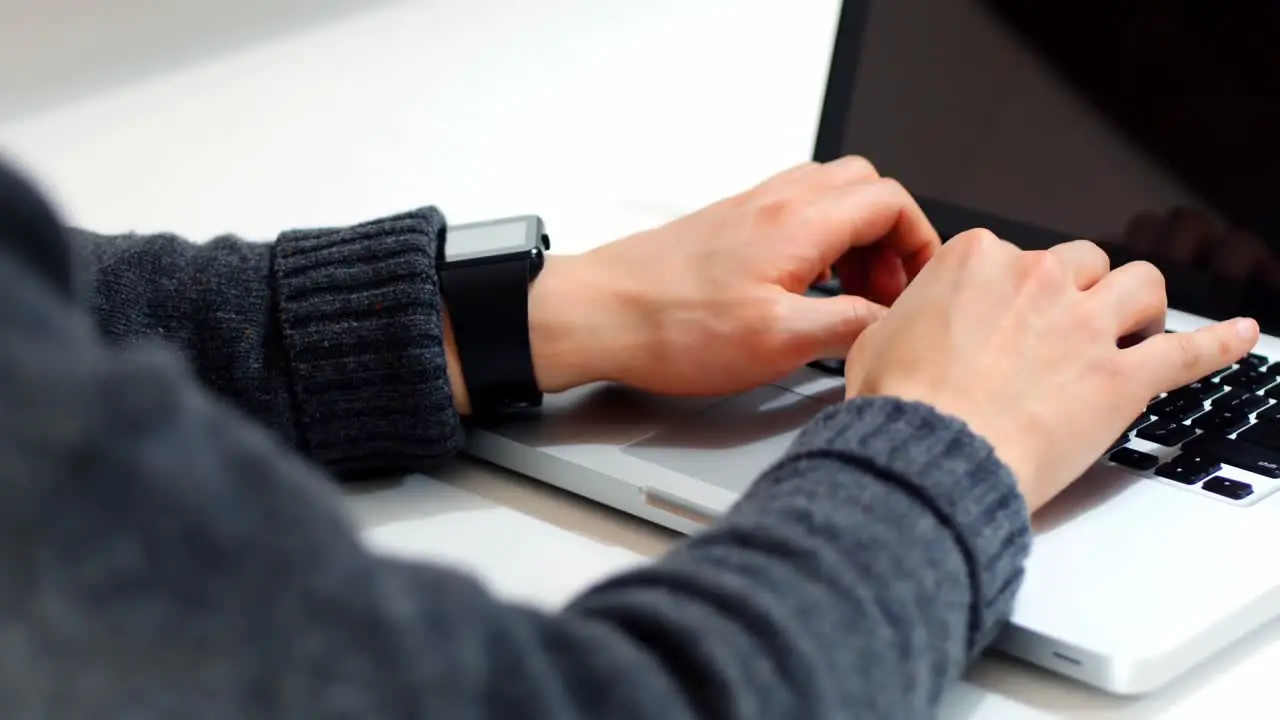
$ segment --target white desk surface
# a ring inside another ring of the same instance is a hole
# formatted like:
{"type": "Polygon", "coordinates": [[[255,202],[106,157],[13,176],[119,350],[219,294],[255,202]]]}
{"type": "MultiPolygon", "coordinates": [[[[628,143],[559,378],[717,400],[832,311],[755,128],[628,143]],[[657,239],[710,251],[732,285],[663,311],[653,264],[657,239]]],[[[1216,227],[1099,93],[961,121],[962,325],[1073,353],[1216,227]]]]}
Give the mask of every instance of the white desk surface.
{"type": "MultiPolygon", "coordinates": [[[[820,110],[828,54],[839,3],[833,0],[784,3],[768,0],[542,0],[469,0],[465,2],[379,2],[268,37],[153,74],[64,98],[55,106],[0,122],[0,150],[32,166],[75,223],[101,230],[165,229],[203,237],[229,230],[265,238],[286,227],[355,222],[431,201],[457,221],[532,210],[546,216],[558,251],[586,249],[719,198],[809,156],[820,110]]],[[[433,480],[417,478],[350,497],[351,509],[376,547],[470,566],[500,593],[553,606],[605,574],[657,554],[677,539],[671,533],[533,482],[463,460],[433,480]],[[490,536],[523,542],[547,557],[510,559],[482,540],[490,536]],[[577,574],[546,575],[572,555],[577,574]]],[[[1277,623],[1156,695],[1138,700],[1116,700],[1010,660],[984,659],[952,695],[946,716],[959,718],[1089,717],[1093,718],[1202,717],[1272,717],[1273,670],[1280,670],[1280,630],[1277,623]]],[[[104,32],[130,18],[112,16],[110,5],[81,0],[104,32]]],[[[252,25],[255,2],[226,4],[252,25]]]]}

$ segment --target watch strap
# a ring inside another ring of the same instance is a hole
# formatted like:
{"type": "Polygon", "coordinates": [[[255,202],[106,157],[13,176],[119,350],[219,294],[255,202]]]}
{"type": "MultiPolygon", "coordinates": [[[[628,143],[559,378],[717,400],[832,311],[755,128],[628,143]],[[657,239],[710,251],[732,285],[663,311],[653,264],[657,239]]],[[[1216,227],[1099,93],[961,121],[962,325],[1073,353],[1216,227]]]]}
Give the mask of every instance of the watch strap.
{"type": "Polygon", "coordinates": [[[446,267],[440,271],[441,290],[446,302],[473,416],[481,418],[515,410],[540,407],[543,395],[537,384],[529,335],[528,296],[533,267],[526,256],[499,262],[446,267]]]}

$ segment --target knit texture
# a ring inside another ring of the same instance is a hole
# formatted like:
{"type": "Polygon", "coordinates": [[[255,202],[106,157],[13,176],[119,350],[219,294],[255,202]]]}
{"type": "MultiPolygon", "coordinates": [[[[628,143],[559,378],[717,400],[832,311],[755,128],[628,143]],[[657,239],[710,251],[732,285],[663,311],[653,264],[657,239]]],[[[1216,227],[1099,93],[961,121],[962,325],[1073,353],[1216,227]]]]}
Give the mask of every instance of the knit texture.
{"type": "MultiPolygon", "coordinates": [[[[60,269],[11,249],[40,238],[0,235],[0,643],[0,718],[402,718],[904,719],[933,718],[942,692],[1008,615],[1030,538],[1025,508],[1007,469],[959,422],[923,406],[886,398],[857,400],[824,411],[720,523],[648,567],[611,579],[554,615],[502,603],[457,571],[372,557],[360,544],[323,465],[344,472],[415,466],[456,448],[459,423],[450,406],[429,248],[441,222],[432,210],[345,229],[288,233],[272,245],[226,239],[198,247],[172,237],[74,237],[88,258],[91,312],[75,304],[60,269]]],[[[0,217],[23,210],[24,196],[0,194],[0,217]]]]}
{"type": "Polygon", "coordinates": [[[81,270],[90,280],[91,310],[105,336],[114,344],[126,345],[143,340],[161,340],[180,350],[206,386],[278,432],[285,440],[344,479],[420,470],[461,447],[462,429],[453,407],[444,354],[440,303],[434,268],[435,242],[445,224],[440,212],[430,208],[349,228],[284,232],[275,243],[252,243],[226,235],[198,245],[171,234],[104,236],[78,231],[75,238],[84,259],[81,270]]]}

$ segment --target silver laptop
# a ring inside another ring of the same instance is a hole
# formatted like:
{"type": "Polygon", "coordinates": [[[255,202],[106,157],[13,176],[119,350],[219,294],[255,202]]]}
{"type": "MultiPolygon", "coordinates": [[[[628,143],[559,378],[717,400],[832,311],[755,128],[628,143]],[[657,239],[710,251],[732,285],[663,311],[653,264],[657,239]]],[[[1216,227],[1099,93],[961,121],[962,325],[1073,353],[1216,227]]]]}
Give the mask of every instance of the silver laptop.
{"type": "MultiPolygon", "coordinates": [[[[1036,534],[1024,584],[996,648],[1067,676],[1119,694],[1142,694],[1168,682],[1280,613],[1280,496],[1280,362],[1280,263],[1275,246],[1280,243],[1280,90],[1264,64],[1276,68],[1275,24],[1225,3],[1072,3],[1065,0],[854,0],[844,3],[814,159],[859,152],[913,190],[944,237],[983,225],[1026,247],[1045,247],[1076,236],[1102,240],[1116,263],[1147,258],[1166,271],[1172,306],[1169,329],[1182,330],[1241,313],[1258,317],[1266,334],[1256,353],[1236,366],[1158,399],[1085,477],[1035,518],[1036,534]]],[[[809,366],[776,383],[740,395],[705,399],[658,398],[611,386],[592,386],[549,397],[541,416],[473,432],[469,452],[484,459],[684,533],[696,533],[725,512],[818,410],[843,398],[840,361],[809,366]]]]}

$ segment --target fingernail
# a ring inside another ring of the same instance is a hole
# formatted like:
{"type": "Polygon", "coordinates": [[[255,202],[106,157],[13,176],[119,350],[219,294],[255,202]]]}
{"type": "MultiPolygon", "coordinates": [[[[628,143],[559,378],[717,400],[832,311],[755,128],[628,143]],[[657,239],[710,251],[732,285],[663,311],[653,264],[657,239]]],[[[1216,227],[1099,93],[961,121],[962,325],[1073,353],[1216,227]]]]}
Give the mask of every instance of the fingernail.
{"type": "Polygon", "coordinates": [[[1234,326],[1237,333],[1242,339],[1251,339],[1258,331],[1258,326],[1255,320],[1247,318],[1241,318],[1234,321],[1234,326]]]}

